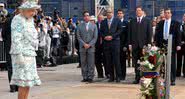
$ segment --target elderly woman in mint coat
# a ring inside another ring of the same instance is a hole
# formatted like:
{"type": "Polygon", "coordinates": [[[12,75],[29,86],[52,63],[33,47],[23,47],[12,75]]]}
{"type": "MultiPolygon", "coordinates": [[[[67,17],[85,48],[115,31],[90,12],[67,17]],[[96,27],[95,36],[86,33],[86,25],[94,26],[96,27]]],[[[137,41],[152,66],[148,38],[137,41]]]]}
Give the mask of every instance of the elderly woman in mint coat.
{"type": "Polygon", "coordinates": [[[12,21],[11,26],[11,48],[10,52],[12,60],[13,73],[11,83],[9,84],[19,86],[19,88],[18,99],[27,99],[30,87],[32,87],[36,85],[40,85],[41,83],[40,79],[37,73],[36,62],[35,55],[36,57],[36,52],[35,52],[38,48],[38,42],[39,44],[38,37],[38,33],[36,29],[35,29],[33,17],[35,15],[36,11],[36,9],[40,8],[36,1],[30,0],[29,1],[25,1],[19,8],[21,12],[21,13],[15,16],[12,21]]]}

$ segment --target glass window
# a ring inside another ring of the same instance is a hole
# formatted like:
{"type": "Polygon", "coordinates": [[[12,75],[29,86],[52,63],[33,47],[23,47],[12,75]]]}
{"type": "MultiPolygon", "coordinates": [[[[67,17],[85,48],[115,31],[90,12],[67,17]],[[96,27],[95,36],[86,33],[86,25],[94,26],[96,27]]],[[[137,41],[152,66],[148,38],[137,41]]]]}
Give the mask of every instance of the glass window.
{"type": "Polygon", "coordinates": [[[175,1],[168,1],[168,7],[175,7],[175,1]]]}
{"type": "Polygon", "coordinates": [[[181,7],[183,6],[183,1],[176,1],[176,6],[181,7]]]}
{"type": "Polygon", "coordinates": [[[74,10],[78,10],[78,7],[74,7],[74,10]]]}
{"type": "Polygon", "coordinates": [[[150,8],[148,9],[152,8],[152,5],[147,5],[147,8],[150,8]]]}

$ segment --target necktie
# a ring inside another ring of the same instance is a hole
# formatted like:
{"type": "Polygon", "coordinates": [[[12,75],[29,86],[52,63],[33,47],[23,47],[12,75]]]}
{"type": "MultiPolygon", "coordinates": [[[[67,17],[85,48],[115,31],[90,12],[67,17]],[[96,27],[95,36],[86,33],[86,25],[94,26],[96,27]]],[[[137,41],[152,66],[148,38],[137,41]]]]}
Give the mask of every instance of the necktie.
{"type": "Polygon", "coordinates": [[[168,26],[168,21],[166,21],[165,24],[165,28],[164,39],[166,39],[167,41],[168,37],[168,29],[169,31],[168,26]]]}
{"type": "Polygon", "coordinates": [[[102,24],[98,23],[99,25],[99,30],[101,26],[101,25],[102,24]]]}
{"type": "Polygon", "coordinates": [[[182,32],[185,31],[185,25],[184,23],[181,27],[181,30],[182,32]]]}
{"type": "Polygon", "coordinates": [[[141,23],[141,18],[139,17],[138,19],[138,23],[141,23]]]}
{"type": "Polygon", "coordinates": [[[108,22],[108,26],[110,30],[111,25],[111,21],[109,19],[108,22]]]}
{"type": "Polygon", "coordinates": [[[86,23],[86,29],[88,32],[88,23],[86,23]]]}

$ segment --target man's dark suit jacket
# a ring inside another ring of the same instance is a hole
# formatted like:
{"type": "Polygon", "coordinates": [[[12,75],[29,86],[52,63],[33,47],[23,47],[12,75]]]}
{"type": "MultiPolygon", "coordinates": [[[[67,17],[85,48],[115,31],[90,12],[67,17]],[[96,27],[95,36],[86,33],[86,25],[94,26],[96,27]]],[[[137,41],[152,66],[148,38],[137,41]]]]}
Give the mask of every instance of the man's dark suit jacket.
{"type": "Polygon", "coordinates": [[[128,22],[127,21],[123,21],[122,23],[121,21],[121,25],[122,31],[120,35],[121,44],[121,48],[126,47],[127,47],[128,39],[128,22]]]}
{"type": "Polygon", "coordinates": [[[2,34],[3,40],[5,43],[5,45],[7,53],[9,53],[11,45],[11,22],[13,18],[13,16],[9,17],[3,26],[3,29],[2,34]]]}
{"type": "MultiPolygon", "coordinates": [[[[98,22],[96,23],[98,31],[98,36],[97,40],[96,45],[97,48],[101,48],[102,44],[101,45],[102,41],[101,43],[102,35],[100,31],[99,24],[98,22]]],[[[101,26],[101,23],[100,24],[101,26]]]]}
{"type": "Polygon", "coordinates": [[[101,22],[101,26],[100,31],[102,35],[103,41],[106,42],[110,42],[103,39],[106,37],[107,36],[112,36],[113,37],[112,42],[116,42],[116,41],[120,42],[120,35],[122,31],[121,26],[122,23],[121,22],[118,18],[113,18],[110,29],[108,27],[108,20],[106,19],[101,22]]]}
{"type": "Polygon", "coordinates": [[[152,25],[149,19],[148,19],[144,17],[143,17],[140,23],[137,22],[137,18],[131,20],[129,24],[128,31],[128,36],[129,34],[128,40],[128,44],[131,45],[132,45],[133,49],[140,47],[138,48],[143,48],[143,46],[151,43],[152,31],[152,25]]]}
{"type": "Polygon", "coordinates": [[[185,41],[185,23],[182,23],[181,28],[182,26],[181,37],[181,41],[185,41]]]}
{"type": "MultiPolygon", "coordinates": [[[[172,50],[173,52],[176,51],[176,46],[180,46],[181,40],[180,26],[179,22],[172,20],[171,23],[170,28],[170,32],[168,33],[172,34],[173,38],[172,43],[173,43],[172,47],[173,45],[172,50]]],[[[158,24],[157,28],[156,29],[155,41],[157,46],[162,47],[163,43],[164,43],[163,34],[164,22],[166,21],[160,21],[158,24]]]]}

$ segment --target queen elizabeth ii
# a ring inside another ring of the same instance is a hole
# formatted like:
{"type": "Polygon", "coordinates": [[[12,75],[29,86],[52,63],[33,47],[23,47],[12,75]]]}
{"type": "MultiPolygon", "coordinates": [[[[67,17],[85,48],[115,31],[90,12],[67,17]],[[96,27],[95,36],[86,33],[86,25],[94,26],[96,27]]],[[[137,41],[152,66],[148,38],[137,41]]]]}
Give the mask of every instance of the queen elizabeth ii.
{"type": "Polygon", "coordinates": [[[30,87],[32,87],[36,85],[40,85],[41,83],[40,79],[37,72],[36,63],[36,59],[35,59],[37,47],[38,47],[38,34],[36,29],[35,29],[33,17],[37,11],[35,10],[40,8],[36,1],[32,0],[27,0],[29,1],[24,1],[20,7],[19,8],[21,12],[21,13],[15,16],[12,21],[11,26],[11,48],[10,52],[12,60],[13,71],[12,80],[10,84],[19,86],[19,88],[18,99],[27,99],[30,87]]]}

